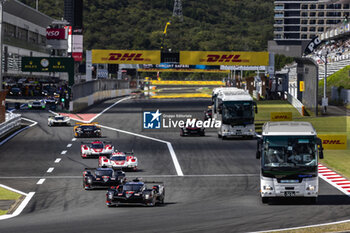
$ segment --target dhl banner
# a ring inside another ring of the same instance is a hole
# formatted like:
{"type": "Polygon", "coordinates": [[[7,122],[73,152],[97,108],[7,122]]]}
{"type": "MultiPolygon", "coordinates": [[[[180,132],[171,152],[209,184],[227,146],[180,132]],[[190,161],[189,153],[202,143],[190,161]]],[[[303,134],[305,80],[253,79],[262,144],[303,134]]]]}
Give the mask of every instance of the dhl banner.
{"type": "Polygon", "coordinates": [[[269,56],[268,52],[232,52],[226,51],[228,52],[208,51],[180,51],[180,64],[187,65],[225,65],[248,66],[269,66],[269,56]]]}
{"type": "Polygon", "coordinates": [[[146,68],[148,69],[139,69],[136,71],[141,72],[174,72],[191,73],[225,73],[227,74],[231,72],[228,70],[221,70],[217,69],[215,70],[195,69],[152,69],[146,68]]]}
{"type": "Polygon", "coordinates": [[[339,134],[334,135],[330,134],[318,134],[318,137],[322,140],[322,144],[324,149],[343,150],[347,149],[347,136],[346,134],[342,135],[337,135],[339,134]]]}
{"type": "Polygon", "coordinates": [[[153,50],[96,50],[92,50],[92,63],[97,64],[160,64],[161,58],[161,52],[157,50],[151,51],[153,50]]]}
{"type": "Polygon", "coordinates": [[[292,121],[292,112],[271,112],[270,115],[270,120],[273,121],[292,121]]]}
{"type": "Polygon", "coordinates": [[[175,80],[165,81],[152,80],[149,82],[153,85],[199,85],[197,86],[205,85],[209,85],[220,86],[225,85],[225,83],[221,81],[173,81],[175,80]]]}

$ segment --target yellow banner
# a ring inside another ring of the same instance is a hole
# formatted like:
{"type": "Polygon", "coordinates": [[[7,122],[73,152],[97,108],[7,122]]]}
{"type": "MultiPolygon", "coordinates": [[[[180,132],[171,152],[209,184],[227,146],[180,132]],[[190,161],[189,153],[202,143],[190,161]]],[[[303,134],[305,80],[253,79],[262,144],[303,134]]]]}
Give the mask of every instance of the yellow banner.
{"type": "Polygon", "coordinates": [[[157,50],[152,51],[151,49],[150,51],[144,50],[92,50],[92,63],[95,64],[160,64],[161,58],[161,52],[157,50]]]}
{"type": "Polygon", "coordinates": [[[341,135],[323,134],[318,134],[318,137],[322,140],[322,144],[324,149],[342,150],[346,150],[347,148],[347,135],[341,135]]]}
{"type": "Polygon", "coordinates": [[[304,88],[305,90],[304,85],[304,81],[300,81],[300,89],[299,87],[300,91],[300,92],[304,92],[304,88]]]}
{"type": "Polygon", "coordinates": [[[228,52],[212,51],[180,51],[180,64],[185,65],[225,65],[248,66],[269,66],[269,56],[268,52],[232,52],[226,51],[228,52]]]}
{"type": "Polygon", "coordinates": [[[270,115],[270,120],[273,121],[292,121],[292,112],[271,112],[270,115]]]}
{"type": "Polygon", "coordinates": [[[150,81],[151,85],[196,85],[200,86],[203,85],[207,85],[220,86],[225,85],[225,83],[221,81],[172,81],[174,80],[164,81],[152,80],[150,81]]]}

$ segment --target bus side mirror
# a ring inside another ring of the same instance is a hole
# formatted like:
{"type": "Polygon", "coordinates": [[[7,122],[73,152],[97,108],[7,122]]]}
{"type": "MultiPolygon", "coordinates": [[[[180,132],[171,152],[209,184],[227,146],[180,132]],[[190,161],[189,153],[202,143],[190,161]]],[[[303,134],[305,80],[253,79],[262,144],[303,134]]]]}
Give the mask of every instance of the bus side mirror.
{"type": "Polygon", "coordinates": [[[254,102],[255,113],[257,114],[258,112],[258,108],[256,102],[254,102]]]}
{"type": "Polygon", "coordinates": [[[256,155],[256,159],[260,159],[261,157],[261,153],[262,143],[262,139],[257,139],[257,148],[256,155]]]}
{"type": "Polygon", "coordinates": [[[324,158],[323,149],[322,144],[322,140],[319,138],[315,139],[317,140],[317,143],[319,151],[319,158],[322,159],[324,158]]]}
{"type": "Polygon", "coordinates": [[[219,114],[222,114],[222,108],[223,104],[221,102],[218,107],[218,110],[219,114]]]}

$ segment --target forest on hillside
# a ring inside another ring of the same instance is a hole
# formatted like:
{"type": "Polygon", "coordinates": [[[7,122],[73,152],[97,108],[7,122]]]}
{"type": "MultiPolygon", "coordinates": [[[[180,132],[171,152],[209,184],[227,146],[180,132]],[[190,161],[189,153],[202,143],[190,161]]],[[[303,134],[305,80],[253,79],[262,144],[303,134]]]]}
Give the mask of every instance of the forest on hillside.
{"type": "MultiPolygon", "coordinates": [[[[183,22],[172,16],[174,0],[84,0],[84,49],[160,49],[164,28],[167,22],[171,21],[165,39],[164,46],[172,51],[188,50],[247,51],[261,51],[267,49],[267,41],[273,38],[273,0],[182,0],[183,14],[183,22]]],[[[60,19],[64,17],[63,9],[65,0],[39,0],[39,11],[44,13],[56,19],[60,19]]],[[[26,4],[35,8],[35,0],[20,0],[26,4]]]]}

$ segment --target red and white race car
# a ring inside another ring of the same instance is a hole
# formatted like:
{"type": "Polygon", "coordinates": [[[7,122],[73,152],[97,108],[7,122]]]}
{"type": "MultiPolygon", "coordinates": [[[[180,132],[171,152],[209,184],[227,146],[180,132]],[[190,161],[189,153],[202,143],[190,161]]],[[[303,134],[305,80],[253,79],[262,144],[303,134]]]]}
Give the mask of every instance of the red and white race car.
{"type": "Polygon", "coordinates": [[[100,141],[94,141],[92,142],[82,142],[81,149],[81,157],[84,158],[93,157],[97,157],[105,155],[108,156],[112,155],[112,154],[114,150],[114,146],[108,142],[100,141]]]}
{"type": "Polygon", "coordinates": [[[137,157],[135,157],[133,152],[121,152],[117,151],[111,155],[109,158],[106,156],[100,156],[99,159],[99,167],[110,167],[114,169],[131,169],[135,171],[137,170],[138,162],[137,157]]]}

